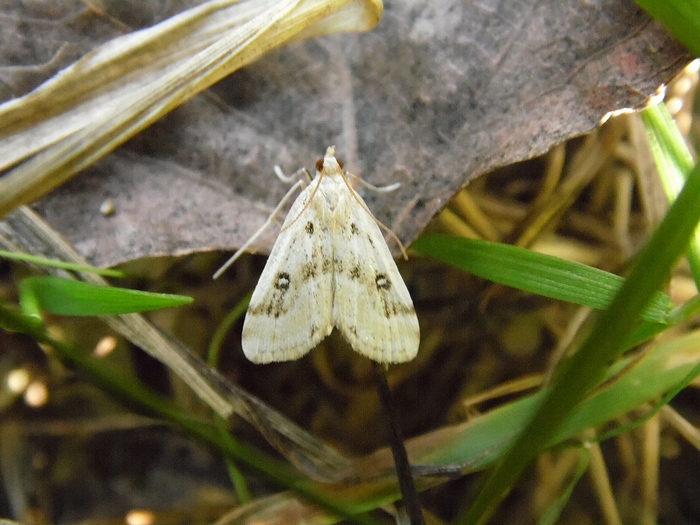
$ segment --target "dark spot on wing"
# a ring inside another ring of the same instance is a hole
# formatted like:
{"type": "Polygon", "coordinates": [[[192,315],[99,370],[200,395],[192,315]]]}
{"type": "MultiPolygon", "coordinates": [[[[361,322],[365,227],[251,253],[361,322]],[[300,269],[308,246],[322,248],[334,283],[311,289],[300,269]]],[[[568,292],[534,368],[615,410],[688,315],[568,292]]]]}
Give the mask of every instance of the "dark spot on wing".
{"type": "Polygon", "coordinates": [[[265,315],[263,316],[278,318],[288,313],[289,307],[286,300],[287,295],[290,285],[290,275],[286,272],[279,272],[274,279],[273,285],[274,291],[267,296],[265,301],[257,304],[251,304],[248,309],[247,315],[265,315]]]}
{"type": "Polygon", "coordinates": [[[314,264],[312,263],[305,263],[302,269],[302,281],[306,281],[315,277],[316,275],[316,268],[314,264]]]}
{"type": "Polygon", "coordinates": [[[305,227],[305,230],[307,234],[312,235],[314,232],[314,224],[310,221],[308,221],[305,227]]]}
{"type": "Polygon", "coordinates": [[[359,265],[356,265],[351,269],[349,273],[349,277],[352,279],[358,280],[359,279],[361,275],[361,271],[359,265]]]}
{"type": "Polygon", "coordinates": [[[377,274],[376,279],[375,278],[376,285],[379,290],[388,290],[391,288],[392,284],[390,280],[388,279],[387,275],[383,274],[379,273],[381,274],[377,274]]]}
{"type": "Polygon", "coordinates": [[[397,303],[393,303],[390,305],[388,305],[387,309],[390,314],[394,316],[397,315],[405,315],[414,314],[415,310],[412,305],[408,305],[397,303]]]}
{"type": "Polygon", "coordinates": [[[285,291],[289,289],[290,283],[290,275],[285,272],[280,272],[275,276],[274,286],[276,289],[285,291]]]}
{"type": "Polygon", "coordinates": [[[351,223],[350,228],[351,234],[356,235],[360,234],[359,229],[355,223],[351,223]]]}
{"type": "Polygon", "coordinates": [[[321,272],[325,274],[330,273],[332,270],[332,260],[327,258],[323,260],[321,268],[321,272]]]}
{"type": "Polygon", "coordinates": [[[397,316],[402,315],[415,315],[415,308],[411,305],[403,304],[396,302],[390,302],[383,298],[382,303],[384,315],[387,319],[397,316]]]}

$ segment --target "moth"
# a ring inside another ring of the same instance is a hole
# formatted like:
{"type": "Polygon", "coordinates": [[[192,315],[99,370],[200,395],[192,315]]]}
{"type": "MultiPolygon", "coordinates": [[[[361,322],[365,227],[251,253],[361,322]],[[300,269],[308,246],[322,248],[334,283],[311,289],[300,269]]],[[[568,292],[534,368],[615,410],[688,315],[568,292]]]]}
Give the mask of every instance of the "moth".
{"type": "Polygon", "coordinates": [[[358,193],[352,188],[341,162],[335,156],[335,149],[332,145],[316,164],[317,171],[313,180],[298,196],[290,209],[252,296],[244,322],[241,346],[247,358],[256,363],[293,360],[304,355],[337,328],[355,351],[379,363],[398,363],[413,359],[417,354],[420,337],[418,320],[411,298],[377,222],[358,193]]]}

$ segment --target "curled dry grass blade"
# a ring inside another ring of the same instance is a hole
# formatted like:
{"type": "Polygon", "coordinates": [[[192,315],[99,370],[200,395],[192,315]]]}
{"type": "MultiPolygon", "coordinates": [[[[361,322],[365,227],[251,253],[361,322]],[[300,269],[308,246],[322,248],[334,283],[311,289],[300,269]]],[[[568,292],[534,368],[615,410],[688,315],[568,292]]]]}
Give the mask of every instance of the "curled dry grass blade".
{"type": "Polygon", "coordinates": [[[32,201],[64,182],[191,97],[273,48],[295,38],[303,38],[336,32],[369,30],[378,22],[383,8],[380,0],[211,0],[181,13],[154,26],[122,36],[104,44],[23,97],[11,100],[0,106],[0,170],[7,171],[0,181],[0,218],[19,205],[32,201]]]}

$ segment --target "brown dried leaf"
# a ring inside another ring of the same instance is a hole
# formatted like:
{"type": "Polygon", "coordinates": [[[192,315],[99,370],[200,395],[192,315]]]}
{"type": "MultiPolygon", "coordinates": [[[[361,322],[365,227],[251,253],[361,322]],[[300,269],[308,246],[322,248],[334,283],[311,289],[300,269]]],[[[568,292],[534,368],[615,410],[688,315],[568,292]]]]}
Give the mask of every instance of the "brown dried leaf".
{"type": "MultiPolygon", "coordinates": [[[[364,193],[374,214],[407,242],[412,241],[447,200],[469,180],[493,168],[541,154],[558,142],[593,129],[607,111],[642,105],[646,97],[690,60],[690,55],[630,0],[556,0],[515,2],[442,0],[435,2],[387,2],[383,19],[372,33],[332,36],[296,43],[269,54],[200,95],[37,204],[38,210],[94,264],[109,265],[139,257],[214,249],[234,249],[241,245],[266,219],[287,188],[272,175],[276,163],[289,173],[302,166],[311,167],[328,145],[335,143],[349,170],[376,184],[402,182],[400,190],[389,194],[364,193]],[[105,218],[98,212],[104,199],[111,199],[117,212],[105,218]]],[[[17,95],[57,68],[69,45],[83,53],[116,29],[108,20],[84,14],[69,16],[65,1],[55,8],[62,15],[54,23],[45,13],[30,12],[30,2],[5,11],[1,18],[12,17],[34,49],[7,50],[2,62],[16,65],[0,71],[6,94],[17,95]]],[[[158,12],[152,2],[139,2],[123,12],[145,25],[172,13],[158,12]]],[[[8,42],[17,41],[17,34],[0,24],[8,42]]],[[[186,3],[169,2],[170,9],[180,10],[186,3]]],[[[76,14],[81,2],[71,3],[76,14]]],[[[124,3],[108,2],[108,8],[124,3]]]]}

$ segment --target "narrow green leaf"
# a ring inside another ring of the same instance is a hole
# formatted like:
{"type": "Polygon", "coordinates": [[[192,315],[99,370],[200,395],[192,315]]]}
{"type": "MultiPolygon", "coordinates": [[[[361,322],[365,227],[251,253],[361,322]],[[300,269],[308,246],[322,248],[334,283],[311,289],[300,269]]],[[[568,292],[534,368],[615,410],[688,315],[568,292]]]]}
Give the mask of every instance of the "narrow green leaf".
{"type": "Polygon", "coordinates": [[[210,342],[207,354],[207,362],[212,368],[217,368],[221,349],[225,337],[231,329],[231,327],[245,312],[248,307],[252,294],[252,290],[243,298],[238,302],[219,325],[215,331],[210,342]]]}
{"type": "Polygon", "coordinates": [[[13,260],[23,261],[40,265],[80,272],[87,272],[110,277],[124,277],[124,273],[118,270],[98,268],[93,266],[77,264],[64,261],[59,261],[27,254],[0,250],[0,257],[13,260]]]}
{"type": "Polygon", "coordinates": [[[9,309],[1,305],[0,306],[0,328],[10,331],[34,335],[36,332],[41,330],[43,323],[42,319],[33,315],[9,309]]]}
{"type": "Polygon", "coordinates": [[[606,364],[618,357],[624,342],[648,303],[668,276],[673,265],[686,248],[700,218],[700,166],[696,166],[689,175],[684,188],[649,242],[640,253],[630,274],[608,308],[599,318],[594,329],[578,351],[562,366],[534,415],[501,462],[497,465],[471,507],[460,515],[458,523],[483,523],[490,517],[526,467],[534,460],[544,443],[548,443],[559,430],[575,405],[602,379],[606,364]]]}
{"type": "Polygon", "coordinates": [[[671,311],[669,315],[669,318],[672,324],[674,324],[688,320],[700,314],[700,295],[695,295],[671,311]]]}
{"type": "MultiPolygon", "coordinates": [[[[105,368],[103,363],[87,358],[83,352],[69,348],[61,342],[50,340],[45,335],[38,339],[49,343],[106,389],[143,407],[149,412],[168,419],[217,447],[228,457],[245,463],[284,486],[297,490],[311,500],[343,514],[351,508],[358,513],[400,498],[395,479],[382,483],[371,481],[358,485],[339,486],[330,491],[326,485],[308,480],[298,480],[287,465],[265,457],[258,451],[236,441],[224,440],[219,430],[210,423],[204,424],[185,411],[153,395],[137,383],[123,381],[105,368]]],[[[629,358],[620,361],[606,371],[606,378],[616,377],[615,381],[606,382],[605,387],[594,392],[572,411],[566,423],[547,445],[551,446],[579,435],[584,430],[614,419],[645,402],[656,398],[685,379],[700,357],[700,332],[695,332],[669,342],[663,342],[633,367],[629,367],[629,358]],[[619,375],[623,368],[627,373],[619,375]]],[[[432,433],[409,440],[416,462],[424,465],[470,467],[472,471],[486,468],[503,455],[516,434],[523,428],[545,393],[541,391],[492,410],[463,424],[440,429],[432,433]]],[[[6,309],[0,306],[0,323],[5,317],[6,309]]]]}
{"type": "Polygon", "coordinates": [[[670,33],[681,42],[690,49],[695,56],[700,56],[700,0],[636,0],[637,4],[639,5],[656,19],[661,22],[670,33]]]}
{"type": "Polygon", "coordinates": [[[669,170],[668,177],[661,179],[672,201],[681,190],[687,174],[692,170],[694,163],[692,155],[687,146],[684,138],[664,102],[646,107],[640,114],[650,141],[650,147],[658,170],[663,178],[667,175],[665,170],[669,170]]]}
{"type": "MultiPolygon", "coordinates": [[[[693,167],[693,160],[692,155],[687,146],[685,140],[664,103],[660,103],[649,107],[640,113],[646,128],[650,146],[660,179],[667,195],[669,202],[673,202],[682,188],[687,174],[693,167]]],[[[700,230],[696,230],[687,248],[686,253],[696,286],[700,287],[700,230]]]]}
{"type": "Polygon", "coordinates": [[[570,499],[572,493],[580,478],[586,471],[590,462],[590,450],[582,447],[579,451],[579,459],[575,470],[564,490],[543,513],[539,521],[539,525],[555,525],[559,520],[561,514],[564,508],[570,499]]]}
{"type": "Polygon", "coordinates": [[[700,363],[699,361],[681,381],[680,381],[648,410],[646,414],[630,422],[602,434],[599,434],[597,438],[600,442],[611,438],[623,433],[628,432],[636,428],[648,420],[656,414],[675,397],[678,393],[689,385],[700,373],[700,363]]]}
{"type": "MultiPolygon", "coordinates": [[[[207,355],[207,363],[213,368],[218,368],[220,352],[225,337],[230,330],[232,325],[244,314],[249,304],[252,294],[252,290],[242,299],[238,303],[226,316],[216,329],[209,345],[207,355]]],[[[239,468],[236,462],[232,459],[228,457],[225,459],[231,481],[237,497],[242,504],[250,502],[252,497],[244,475],[239,468]]],[[[225,441],[230,438],[228,426],[225,420],[217,415],[216,422],[221,434],[221,439],[225,441]]]]}
{"type": "MultiPolygon", "coordinates": [[[[545,296],[599,309],[606,309],[624,282],[622,277],[579,263],[531,251],[520,247],[487,241],[462,238],[445,234],[422,235],[411,247],[422,253],[429,255],[483,278],[519,289],[545,296]]],[[[649,305],[642,313],[641,317],[648,321],[665,324],[672,305],[670,298],[661,292],[655,292],[649,305]]]]}
{"type": "MultiPolygon", "coordinates": [[[[39,341],[50,345],[60,357],[79,369],[93,382],[121,401],[127,400],[149,413],[168,420],[201,439],[210,443],[219,449],[225,457],[242,462],[280,486],[288,487],[333,515],[345,517],[354,522],[370,525],[381,525],[384,521],[374,516],[359,513],[354,503],[340,499],[323,484],[309,481],[286,463],[230,435],[225,440],[216,425],[176,405],[173,401],[151,391],[138,382],[124,380],[101,360],[92,358],[90,354],[59,340],[53,339],[42,327],[31,334],[39,341]]],[[[8,314],[8,310],[0,305],[0,323],[8,314]]],[[[16,317],[15,313],[9,311],[9,317],[16,317]]]]}
{"type": "MultiPolygon", "coordinates": [[[[678,386],[687,384],[691,374],[695,373],[697,364],[700,360],[700,330],[659,344],[641,360],[633,364],[634,357],[628,357],[620,360],[606,370],[604,386],[590,394],[572,410],[561,427],[544,446],[556,446],[580,436],[582,432],[614,420],[645,403],[655,399],[667,392],[677,392],[678,386]]],[[[452,427],[445,428],[414,440],[427,442],[421,448],[428,452],[415,458],[419,463],[437,466],[461,465],[475,471],[488,467],[505,454],[519,432],[523,429],[546,394],[544,389],[491,410],[465,423],[452,427]]]]}
{"type": "Polygon", "coordinates": [[[58,315],[87,316],[114,315],[146,311],[192,303],[192,298],[186,296],[154,293],[113,287],[95,285],[90,283],[51,276],[38,276],[24,279],[19,284],[20,305],[30,314],[35,315],[40,311],[58,315]]]}

